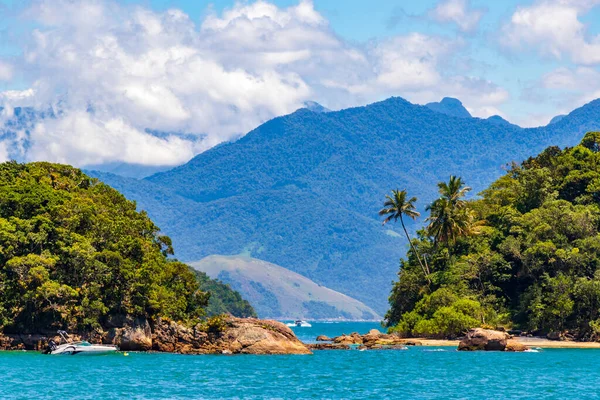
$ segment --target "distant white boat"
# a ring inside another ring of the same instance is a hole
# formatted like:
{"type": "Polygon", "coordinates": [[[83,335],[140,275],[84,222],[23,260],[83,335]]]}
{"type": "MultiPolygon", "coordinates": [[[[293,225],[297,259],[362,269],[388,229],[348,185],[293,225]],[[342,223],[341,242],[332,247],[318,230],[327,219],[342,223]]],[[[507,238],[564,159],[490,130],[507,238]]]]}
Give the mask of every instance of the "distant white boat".
{"type": "Polygon", "coordinates": [[[287,323],[286,325],[290,327],[311,327],[313,326],[309,323],[303,320],[296,320],[295,322],[291,323],[287,323]]]}
{"type": "Polygon", "coordinates": [[[68,334],[64,331],[59,330],[58,333],[61,338],[61,342],[58,344],[51,340],[44,354],[57,355],[99,355],[113,353],[119,349],[115,346],[111,345],[102,345],[92,344],[86,341],[71,342],[68,334]]]}

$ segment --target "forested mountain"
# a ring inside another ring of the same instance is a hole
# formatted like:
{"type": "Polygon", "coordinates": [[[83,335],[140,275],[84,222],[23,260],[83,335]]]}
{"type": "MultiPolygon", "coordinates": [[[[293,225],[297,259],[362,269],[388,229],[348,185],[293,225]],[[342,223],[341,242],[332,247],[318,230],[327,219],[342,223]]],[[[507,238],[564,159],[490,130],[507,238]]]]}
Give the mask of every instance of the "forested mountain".
{"type": "Polygon", "coordinates": [[[67,329],[74,332],[89,331],[104,327],[110,317],[143,317],[151,320],[161,316],[184,322],[205,315],[207,306],[216,311],[238,311],[243,315],[254,315],[253,309],[228,287],[212,280],[202,274],[196,275],[186,264],[166,258],[173,253],[171,239],[160,234],[158,228],[145,213],[136,211],[136,205],[115,190],[69,166],[46,163],[23,164],[8,162],[0,165],[0,331],[26,333],[67,329]],[[208,298],[214,293],[213,303],[208,298]]]}
{"type": "Polygon", "coordinates": [[[510,170],[483,192],[481,199],[467,202],[462,198],[467,188],[457,180],[439,186],[441,197],[431,206],[430,225],[413,241],[415,249],[402,264],[390,298],[391,308],[387,315],[388,322],[394,330],[406,335],[447,337],[459,335],[467,329],[477,326],[504,326],[532,331],[536,334],[568,331],[578,339],[600,339],[600,132],[587,133],[580,145],[562,150],[557,147],[549,147],[538,156],[512,166],[510,170]],[[428,271],[423,271],[422,263],[425,259],[428,271]]]}
{"type": "Polygon", "coordinates": [[[235,142],[218,146],[199,155],[184,165],[139,181],[104,174],[98,176],[139,204],[173,238],[182,259],[192,261],[213,254],[237,254],[244,252],[300,273],[314,281],[358,299],[382,313],[386,308],[386,292],[397,271],[397,260],[405,253],[407,244],[395,227],[382,227],[377,215],[384,195],[392,188],[409,188],[420,200],[418,205],[421,209],[436,196],[435,184],[453,174],[461,175],[478,191],[500,176],[507,162],[522,160],[550,145],[566,146],[578,143],[584,133],[600,125],[600,103],[596,100],[547,127],[524,129],[501,121],[451,116],[395,98],[367,106],[320,114],[306,109],[267,122],[235,142]]]}

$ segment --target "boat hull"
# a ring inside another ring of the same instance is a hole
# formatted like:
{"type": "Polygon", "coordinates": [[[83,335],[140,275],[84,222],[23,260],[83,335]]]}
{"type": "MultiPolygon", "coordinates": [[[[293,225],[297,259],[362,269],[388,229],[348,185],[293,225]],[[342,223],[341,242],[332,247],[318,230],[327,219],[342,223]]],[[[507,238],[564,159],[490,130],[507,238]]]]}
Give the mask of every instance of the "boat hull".
{"type": "Polygon", "coordinates": [[[71,346],[69,345],[64,347],[56,349],[49,354],[54,355],[76,355],[81,356],[100,355],[104,355],[114,353],[119,350],[113,346],[102,346],[98,345],[86,346],[71,346]]]}

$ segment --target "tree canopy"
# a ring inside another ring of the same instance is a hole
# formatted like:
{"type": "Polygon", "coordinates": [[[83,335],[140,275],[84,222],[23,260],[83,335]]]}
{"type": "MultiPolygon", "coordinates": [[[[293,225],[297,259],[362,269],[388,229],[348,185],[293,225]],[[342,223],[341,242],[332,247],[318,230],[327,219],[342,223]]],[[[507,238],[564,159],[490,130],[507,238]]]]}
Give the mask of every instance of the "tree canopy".
{"type": "Polygon", "coordinates": [[[161,235],[158,228],[144,212],[137,212],[135,203],[128,200],[117,191],[69,166],[46,163],[23,164],[8,162],[0,165],[0,331],[33,332],[59,328],[77,331],[101,328],[110,316],[119,315],[150,318],[165,317],[184,322],[204,315],[209,301],[209,293],[201,290],[199,281],[187,265],[167,257],[173,253],[170,238],[161,235]]]}
{"type": "MultiPolygon", "coordinates": [[[[450,235],[439,235],[440,229],[422,229],[414,244],[429,259],[431,285],[423,278],[420,266],[413,255],[401,261],[400,271],[391,293],[387,322],[391,329],[405,335],[444,337],[455,336],[474,326],[501,326],[526,330],[537,333],[568,330],[581,339],[599,339],[600,332],[600,133],[592,132],[586,135],[579,146],[563,149],[552,147],[518,165],[512,164],[507,173],[482,192],[479,198],[465,202],[459,209],[471,214],[470,227],[456,230],[453,240],[442,240],[450,235]]],[[[440,202],[449,203],[450,197],[441,192],[440,202]]],[[[430,208],[433,216],[435,211],[435,201],[430,208]]]]}

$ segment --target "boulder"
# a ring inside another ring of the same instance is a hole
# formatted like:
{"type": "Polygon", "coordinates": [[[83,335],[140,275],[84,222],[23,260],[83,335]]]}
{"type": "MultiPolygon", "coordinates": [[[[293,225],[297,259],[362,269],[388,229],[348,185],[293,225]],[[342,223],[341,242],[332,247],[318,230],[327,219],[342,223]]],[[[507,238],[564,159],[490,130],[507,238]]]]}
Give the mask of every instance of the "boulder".
{"type": "Polygon", "coordinates": [[[554,331],[556,332],[549,332],[546,336],[547,339],[550,340],[563,340],[563,338],[560,332],[554,331]]]}
{"type": "Polygon", "coordinates": [[[332,339],[325,335],[319,335],[318,337],[317,335],[316,341],[331,341],[332,339]]]}
{"type": "Polygon", "coordinates": [[[154,325],[152,335],[152,349],[157,351],[166,352],[186,354],[198,354],[203,352],[202,349],[208,340],[208,334],[202,331],[198,325],[192,328],[183,326],[172,321],[162,319],[158,319],[154,325]]]}
{"type": "Polygon", "coordinates": [[[135,320],[126,322],[125,326],[117,328],[110,328],[106,336],[106,340],[107,342],[117,345],[121,351],[147,351],[152,349],[152,330],[148,321],[144,318],[136,318],[135,320]]]}
{"type": "Polygon", "coordinates": [[[314,344],[307,344],[307,347],[312,350],[349,350],[351,346],[343,344],[327,343],[316,343],[314,344]]]}
{"type": "Polygon", "coordinates": [[[340,336],[333,338],[333,342],[339,344],[353,345],[356,344],[363,344],[363,337],[359,334],[355,332],[349,335],[344,334],[340,336]]]}
{"type": "Polygon", "coordinates": [[[422,346],[422,342],[417,340],[407,339],[409,340],[403,340],[401,343],[406,346],[422,346]]]}
{"type": "Polygon", "coordinates": [[[529,347],[515,340],[508,340],[505,349],[505,351],[516,352],[522,352],[530,349],[529,348],[529,347]]]}
{"type": "Polygon", "coordinates": [[[213,337],[209,337],[210,347],[208,352],[213,352],[215,348],[219,354],[224,350],[229,350],[234,354],[238,353],[247,354],[311,354],[311,352],[305,344],[298,340],[292,330],[284,324],[280,322],[269,320],[263,320],[251,318],[239,318],[229,317],[226,321],[224,330],[213,337]]]}
{"type": "Polygon", "coordinates": [[[459,342],[458,350],[465,351],[483,350],[488,351],[504,351],[506,347],[507,342],[510,337],[506,332],[497,331],[479,328],[475,328],[470,330],[464,338],[459,342]]]}

